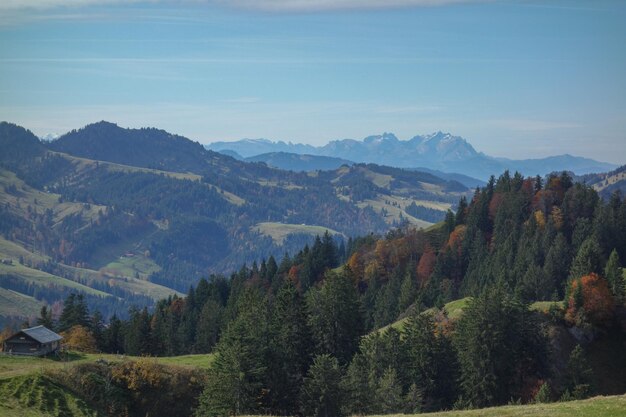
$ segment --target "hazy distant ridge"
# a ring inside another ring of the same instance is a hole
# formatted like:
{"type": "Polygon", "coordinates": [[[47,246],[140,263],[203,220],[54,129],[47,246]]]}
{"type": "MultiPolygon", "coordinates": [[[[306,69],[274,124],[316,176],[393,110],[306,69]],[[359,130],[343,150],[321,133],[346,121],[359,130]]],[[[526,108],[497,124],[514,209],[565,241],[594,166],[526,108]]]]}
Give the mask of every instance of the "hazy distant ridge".
{"type": "Polygon", "coordinates": [[[275,142],[265,139],[248,139],[232,142],[215,142],[206,146],[209,149],[221,152],[235,152],[245,158],[249,158],[263,154],[282,152],[287,153],[306,154],[338,158],[359,163],[364,162],[406,168],[422,167],[447,172],[453,172],[477,178],[484,179],[495,173],[506,170],[519,171],[526,175],[543,175],[555,171],[567,170],[579,175],[595,172],[603,172],[615,169],[617,165],[566,154],[537,159],[516,160],[492,157],[476,151],[470,143],[461,137],[441,132],[437,132],[432,134],[414,137],[408,140],[401,140],[391,133],[369,136],[361,140],[348,139],[334,140],[323,146],[318,147],[281,141],[275,142]]]}

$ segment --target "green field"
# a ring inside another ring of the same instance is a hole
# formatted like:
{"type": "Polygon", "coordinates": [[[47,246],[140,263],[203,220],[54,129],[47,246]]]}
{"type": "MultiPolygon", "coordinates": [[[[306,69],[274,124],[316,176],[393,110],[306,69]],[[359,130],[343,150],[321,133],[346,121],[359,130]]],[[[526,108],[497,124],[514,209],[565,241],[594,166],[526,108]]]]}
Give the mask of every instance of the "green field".
{"type": "Polygon", "coordinates": [[[332,229],[320,226],[310,225],[304,225],[270,222],[262,222],[252,227],[252,230],[254,230],[271,237],[277,244],[281,244],[288,235],[293,234],[305,234],[313,236],[322,236],[327,231],[332,235],[342,234],[332,229]]]}
{"type": "Polygon", "coordinates": [[[84,221],[97,220],[100,210],[104,210],[107,207],[101,205],[91,204],[87,205],[82,203],[70,202],[58,203],[61,195],[42,191],[33,188],[29,186],[12,172],[0,169],[0,188],[5,189],[10,186],[15,186],[18,191],[15,195],[7,192],[0,193],[0,204],[9,204],[12,210],[15,214],[23,217],[27,215],[28,209],[34,210],[39,213],[43,213],[48,209],[52,210],[53,216],[53,220],[56,224],[69,215],[80,213],[84,221]]]}
{"type": "Polygon", "coordinates": [[[6,316],[21,316],[25,314],[31,316],[39,314],[42,303],[33,298],[14,291],[8,290],[0,287],[0,312],[6,316]]]}
{"type": "Polygon", "coordinates": [[[131,257],[121,256],[115,261],[109,263],[103,268],[108,271],[112,271],[124,276],[133,277],[137,273],[140,277],[147,278],[152,273],[160,271],[161,269],[154,261],[142,255],[135,255],[131,257]]]}
{"type": "Polygon", "coordinates": [[[6,274],[18,276],[28,282],[36,285],[45,286],[51,283],[54,284],[70,288],[90,294],[101,296],[110,296],[107,293],[93,289],[81,284],[65,278],[50,274],[46,272],[24,266],[14,261],[13,265],[8,265],[0,264],[0,275],[6,274]]]}
{"type": "MultiPolygon", "coordinates": [[[[81,417],[99,415],[72,392],[49,377],[47,371],[62,370],[81,364],[92,362],[103,359],[109,362],[117,362],[135,360],[140,358],[119,355],[75,353],[68,355],[68,361],[46,358],[37,358],[0,355],[0,416],[7,416],[11,417],[24,416],[42,417],[49,416],[81,417]]],[[[188,355],[176,357],[160,358],[150,358],[157,363],[165,365],[192,368],[207,369],[213,361],[213,354],[205,355],[188,355]]]]}
{"type": "MultiPolygon", "coordinates": [[[[65,361],[58,358],[48,358],[13,356],[5,355],[0,352],[0,380],[44,371],[50,369],[60,369],[73,366],[77,364],[93,362],[102,359],[110,362],[129,361],[140,359],[140,357],[126,356],[128,355],[104,354],[72,353],[67,356],[65,361]]],[[[172,357],[150,357],[157,363],[172,366],[190,367],[204,369],[208,369],[212,363],[214,358],[214,354],[197,354],[172,357]]]]}
{"type": "Polygon", "coordinates": [[[78,417],[95,416],[99,415],[82,400],[66,388],[58,384],[49,378],[41,374],[35,374],[16,377],[11,379],[0,380],[0,415],[4,417],[40,417],[55,416],[78,417]]]}
{"type": "MultiPolygon", "coordinates": [[[[597,397],[584,400],[567,402],[496,407],[484,409],[442,412],[423,414],[418,414],[433,417],[622,417],[626,415],[626,395],[619,396],[597,397]]],[[[398,417],[402,415],[387,415],[387,417],[398,417]]]]}
{"type": "MultiPolygon", "coordinates": [[[[462,315],[463,311],[467,306],[471,298],[469,296],[464,298],[452,301],[444,305],[444,308],[448,314],[448,317],[452,320],[458,320],[462,315]]],[[[552,305],[561,306],[563,301],[541,301],[530,304],[530,309],[535,311],[546,312],[549,310],[552,305]]],[[[394,328],[397,330],[402,330],[409,317],[403,317],[395,322],[376,331],[383,331],[390,327],[394,328]]],[[[431,313],[435,311],[432,307],[431,309],[425,310],[425,312],[431,313]]]]}

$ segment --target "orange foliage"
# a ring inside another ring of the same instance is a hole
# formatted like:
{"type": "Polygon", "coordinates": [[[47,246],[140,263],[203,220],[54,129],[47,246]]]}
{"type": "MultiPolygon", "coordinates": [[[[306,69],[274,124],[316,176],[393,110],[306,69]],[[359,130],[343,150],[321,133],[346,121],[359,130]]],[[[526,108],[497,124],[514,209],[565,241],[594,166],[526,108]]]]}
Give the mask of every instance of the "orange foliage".
{"type": "Polygon", "coordinates": [[[492,220],[495,219],[498,210],[502,204],[504,200],[504,195],[501,193],[494,193],[488,207],[489,215],[489,216],[492,220]]]}
{"type": "Polygon", "coordinates": [[[298,287],[300,282],[299,279],[299,270],[298,266],[294,265],[290,269],[288,273],[288,279],[294,284],[298,287]]]}
{"type": "Polygon", "coordinates": [[[349,259],[347,263],[348,266],[356,277],[360,277],[359,278],[363,276],[363,265],[361,261],[361,258],[358,252],[355,252],[349,259]]]}
{"type": "Polygon", "coordinates": [[[433,271],[435,265],[436,259],[436,254],[429,245],[423,254],[420,259],[417,268],[417,276],[420,283],[422,284],[428,280],[433,271]]]}
{"type": "Polygon", "coordinates": [[[568,300],[568,306],[565,317],[567,321],[573,324],[581,324],[581,316],[586,317],[592,324],[601,325],[607,325],[613,316],[614,306],[614,299],[609,289],[607,281],[595,273],[591,274],[584,276],[579,280],[575,280],[571,283],[570,292],[570,296],[568,300]],[[576,290],[581,283],[582,285],[582,295],[583,303],[581,312],[576,304],[576,290]]]}
{"type": "Polygon", "coordinates": [[[3,342],[10,337],[15,333],[9,326],[6,326],[0,333],[0,351],[2,350],[3,346],[3,342]]]}
{"type": "Polygon", "coordinates": [[[447,245],[448,248],[456,248],[460,250],[460,246],[464,239],[465,234],[466,230],[466,225],[458,225],[450,234],[447,245]]]}

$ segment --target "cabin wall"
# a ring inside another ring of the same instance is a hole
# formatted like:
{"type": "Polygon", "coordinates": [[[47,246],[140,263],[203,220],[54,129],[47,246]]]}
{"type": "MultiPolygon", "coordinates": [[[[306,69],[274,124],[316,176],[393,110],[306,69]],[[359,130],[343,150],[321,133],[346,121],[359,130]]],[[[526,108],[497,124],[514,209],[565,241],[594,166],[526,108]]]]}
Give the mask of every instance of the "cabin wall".
{"type": "Polygon", "coordinates": [[[24,355],[41,356],[58,350],[59,346],[59,342],[57,341],[44,344],[41,344],[31,339],[22,337],[5,341],[4,346],[4,352],[6,353],[18,355],[24,355]]]}

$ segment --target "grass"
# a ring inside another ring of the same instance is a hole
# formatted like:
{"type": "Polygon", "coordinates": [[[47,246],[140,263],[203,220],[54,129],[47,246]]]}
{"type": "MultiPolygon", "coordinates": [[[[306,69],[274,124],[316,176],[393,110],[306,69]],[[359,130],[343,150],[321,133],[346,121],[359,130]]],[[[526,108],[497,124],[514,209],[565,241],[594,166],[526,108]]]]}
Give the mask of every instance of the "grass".
{"type": "Polygon", "coordinates": [[[44,375],[40,374],[22,376],[6,380],[0,381],[0,416],[66,416],[70,417],[97,416],[97,412],[89,407],[86,403],[71,392],[44,375]]]}
{"type": "MultiPolygon", "coordinates": [[[[5,355],[0,353],[0,380],[41,372],[52,369],[60,369],[78,364],[94,362],[101,359],[111,362],[131,361],[139,359],[140,357],[113,354],[81,353],[73,352],[65,355],[63,360],[56,356],[42,357],[35,357],[15,356],[5,355]]],[[[214,354],[195,354],[193,355],[185,355],[173,357],[151,357],[155,362],[165,365],[204,369],[208,369],[214,361],[214,354]]]]}
{"type": "MultiPolygon", "coordinates": [[[[584,400],[554,403],[507,406],[473,410],[467,410],[420,414],[430,417],[540,417],[623,417],[626,413],[626,395],[619,395],[621,396],[596,397],[584,400]]],[[[388,415],[385,417],[394,417],[405,416],[407,415],[388,415]]]]}
{"type": "Polygon", "coordinates": [[[41,286],[46,286],[50,284],[54,284],[84,292],[88,294],[103,296],[110,296],[107,293],[93,289],[74,281],[22,265],[14,261],[13,265],[8,265],[0,264],[0,275],[6,274],[18,276],[30,283],[41,286]]]}
{"type": "Polygon", "coordinates": [[[136,272],[140,277],[147,278],[152,273],[157,272],[161,269],[154,261],[139,254],[137,254],[131,257],[121,256],[116,260],[107,264],[104,268],[105,269],[124,276],[130,277],[134,277],[136,272]]]}
{"type": "Polygon", "coordinates": [[[23,294],[2,288],[0,288],[0,314],[7,316],[32,316],[38,314],[42,303],[33,298],[23,294]]]}
{"type": "MultiPolygon", "coordinates": [[[[48,262],[49,258],[29,251],[17,243],[7,240],[0,236],[0,259],[13,259],[13,266],[0,264],[0,274],[10,274],[23,279],[28,282],[41,286],[45,286],[52,283],[62,286],[84,291],[88,293],[107,296],[108,294],[101,291],[94,290],[75,281],[87,282],[92,281],[119,286],[135,294],[144,294],[157,301],[173,294],[183,295],[170,288],[144,280],[146,275],[141,276],[146,272],[154,270],[159,267],[141,254],[138,258],[127,258],[120,262],[119,268],[106,269],[99,271],[83,268],[78,268],[61,264],[58,265],[71,279],[66,278],[51,274],[19,264],[18,260],[21,256],[26,261],[36,264],[48,262]],[[134,279],[134,271],[128,262],[135,262],[142,279],[134,279]]],[[[15,314],[15,304],[10,304],[0,296],[0,315],[6,316],[15,314]]],[[[31,313],[25,304],[19,315],[26,316],[31,313]]]]}
{"type": "Polygon", "coordinates": [[[410,215],[405,212],[406,207],[416,200],[416,205],[418,200],[406,199],[402,197],[382,195],[374,199],[367,199],[357,204],[358,207],[363,208],[369,206],[377,212],[379,213],[384,209],[387,213],[385,220],[387,223],[391,224],[395,221],[399,221],[401,216],[415,226],[419,228],[426,228],[432,225],[432,223],[419,219],[410,215]]]}
{"type": "Polygon", "coordinates": [[[336,235],[340,233],[332,229],[320,226],[310,225],[304,225],[270,222],[262,222],[252,227],[252,229],[271,237],[277,244],[281,244],[288,235],[293,234],[307,234],[313,236],[317,235],[322,236],[327,231],[332,235],[336,235]]]}
{"type": "Polygon", "coordinates": [[[28,214],[28,207],[41,214],[50,209],[53,214],[52,218],[54,223],[58,223],[68,216],[73,214],[80,213],[85,223],[98,218],[100,210],[104,210],[105,206],[98,205],[94,204],[86,205],[82,203],[70,202],[59,203],[60,194],[44,192],[33,188],[29,186],[12,172],[0,169],[0,185],[5,189],[9,186],[15,186],[19,192],[15,195],[5,192],[0,193],[0,204],[4,205],[8,203],[14,213],[25,218],[28,214]]]}
{"type": "MultiPolygon", "coordinates": [[[[452,301],[444,305],[444,307],[448,314],[448,317],[452,320],[456,320],[460,319],[471,298],[472,297],[466,297],[464,298],[452,301]]],[[[562,306],[562,301],[541,301],[530,304],[530,310],[538,311],[546,313],[552,305],[562,306]]],[[[390,327],[401,331],[409,317],[403,317],[395,322],[381,328],[376,331],[383,331],[390,327]]],[[[434,308],[429,309],[423,312],[435,312],[434,308]]]]}
{"type": "Polygon", "coordinates": [[[207,369],[211,366],[216,356],[212,354],[195,354],[193,355],[185,355],[173,357],[162,357],[154,358],[158,363],[166,365],[207,369]]]}
{"type": "MultiPolygon", "coordinates": [[[[63,370],[80,364],[91,363],[101,359],[111,362],[118,362],[135,360],[139,357],[104,354],[68,353],[64,360],[54,357],[41,358],[0,355],[0,416],[16,417],[29,416],[37,417],[50,416],[82,417],[99,415],[84,402],[67,389],[46,376],[48,371],[63,370]]],[[[175,357],[150,358],[156,362],[164,365],[200,369],[209,369],[215,356],[211,354],[202,355],[187,355],[175,357]]]]}

